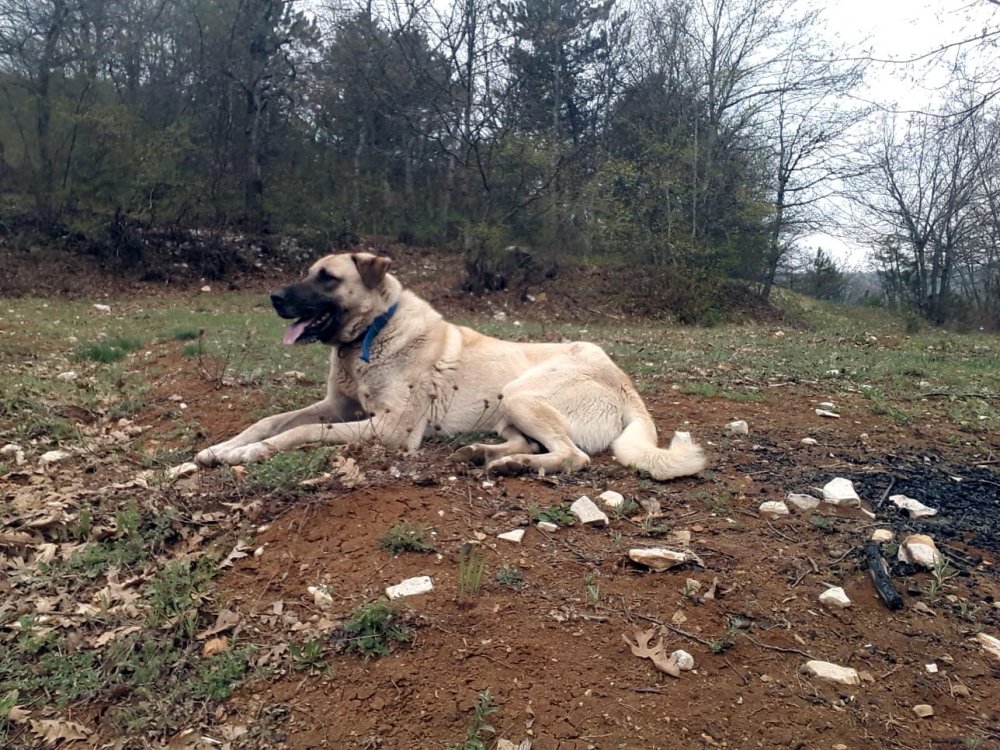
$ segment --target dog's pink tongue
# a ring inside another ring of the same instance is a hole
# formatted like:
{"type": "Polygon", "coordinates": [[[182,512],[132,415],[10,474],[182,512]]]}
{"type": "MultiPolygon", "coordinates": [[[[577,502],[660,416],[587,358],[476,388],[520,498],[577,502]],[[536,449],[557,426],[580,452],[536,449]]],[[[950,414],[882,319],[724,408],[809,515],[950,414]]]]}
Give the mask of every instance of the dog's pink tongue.
{"type": "Polygon", "coordinates": [[[291,324],[287,327],[282,340],[282,343],[286,345],[290,345],[294,344],[310,322],[307,320],[302,320],[291,324]]]}

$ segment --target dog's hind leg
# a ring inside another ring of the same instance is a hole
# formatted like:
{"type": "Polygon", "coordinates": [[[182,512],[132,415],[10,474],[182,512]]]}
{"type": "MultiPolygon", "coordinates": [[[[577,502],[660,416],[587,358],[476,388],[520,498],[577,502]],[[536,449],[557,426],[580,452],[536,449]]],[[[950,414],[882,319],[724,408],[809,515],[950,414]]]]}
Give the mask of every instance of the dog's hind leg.
{"type": "Polygon", "coordinates": [[[535,471],[543,471],[548,474],[574,472],[587,466],[590,461],[589,456],[575,445],[569,435],[569,426],[565,417],[543,397],[537,395],[505,392],[504,405],[505,416],[512,427],[544,446],[544,451],[540,453],[515,453],[487,462],[487,470],[499,474],[513,474],[535,471]]]}
{"type": "Polygon", "coordinates": [[[509,426],[500,431],[501,437],[506,438],[505,442],[497,444],[477,443],[468,445],[456,451],[449,456],[450,461],[458,463],[471,463],[477,466],[481,466],[507,456],[517,454],[529,454],[537,452],[537,444],[531,442],[518,430],[509,426]]]}

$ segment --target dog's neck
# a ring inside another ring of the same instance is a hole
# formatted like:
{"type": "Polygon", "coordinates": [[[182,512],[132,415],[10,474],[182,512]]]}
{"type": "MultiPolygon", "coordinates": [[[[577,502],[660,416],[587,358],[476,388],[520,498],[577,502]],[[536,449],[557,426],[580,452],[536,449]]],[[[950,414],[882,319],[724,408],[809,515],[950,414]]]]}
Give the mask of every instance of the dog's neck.
{"type": "Polygon", "coordinates": [[[361,338],[361,346],[360,359],[366,363],[370,362],[370,349],[373,341],[393,316],[398,308],[398,301],[390,306],[387,310],[375,318],[365,331],[361,338]]]}

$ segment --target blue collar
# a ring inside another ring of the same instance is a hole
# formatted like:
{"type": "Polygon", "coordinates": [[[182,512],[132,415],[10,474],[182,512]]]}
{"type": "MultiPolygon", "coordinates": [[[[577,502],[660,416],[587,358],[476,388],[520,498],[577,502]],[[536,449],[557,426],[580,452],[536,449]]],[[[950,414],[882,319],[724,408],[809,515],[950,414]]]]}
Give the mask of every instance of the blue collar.
{"type": "Polygon", "coordinates": [[[370,349],[372,342],[393,316],[399,304],[395,303],[383,313],[374,319],[364,334],[362,342],[362,350],[359,358],[366,363],[370,362],[370,349]]]}

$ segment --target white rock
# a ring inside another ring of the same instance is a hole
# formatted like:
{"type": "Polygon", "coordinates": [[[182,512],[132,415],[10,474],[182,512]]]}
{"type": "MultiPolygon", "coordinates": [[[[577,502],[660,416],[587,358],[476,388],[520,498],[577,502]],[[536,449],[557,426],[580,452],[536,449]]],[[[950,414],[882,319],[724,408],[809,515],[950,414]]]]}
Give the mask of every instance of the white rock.
{"type": "Polygon", "coordinates": [[[786,499],[786,503],[790,504],[801,510],[812,510],[818,507],[821,502],[820,499],[808,494],[794,493],[789,493],[786,499]]]}
{"type": "Polygon", "coordinates": [[[511,741],[506,739],[500,738],[497,743],[496,750],[518,750],[518,745],[511,741]]]}
{"type": "Polygon", "coordinates": [[[836,408],[835,404],[831,402],[822,402],[817,405],[821,408],[824,409],[832,410],[836,408]]]}
{"type": "Polygon", "coordinates": [[[887,529],[876,529],[871,536],[871,540],[879,543],[890,542],[893,540],[894,536],[892,531],[887,529]]]}
{"type": "Polygon", "coordinates": [[[551,533],[557,531],[559,527],[554,523],[546,521],[539,521],[536,525],[537,528],[542,531],[551,533]]]}
{"type": "Polygon", "coordinates": [[[817,414],[815,415],[828,418],[835,418],[839,419],[841,415],[838,413],[829,410],[817,408],[813,411],[817,414]]]}
{"type": "Polygon", "coordinates": [[[186,462],[168,470],[167,475],[170,480],[176,480],[181,478],[190,476],[198,472],[199,468],[197,464],[193,462],[186,462]]]}
{"type": "Polygon", "coordinates": [[[22,450],[20,446],[13,443],[9,443],[0,448],[0,455],[14,455],[18,452],[22,450]]]}
{"type": "Polygon", "coordinates": [[[430,576],[419,576],[403,580],[398,584],[390,586],[386,588],[386,594],[390,600],[402,597],[418,595],[429,592],[433,589],[433,584],[430,576]]]}
{"type": "Polygon", "coordinates": [[[671,653],[669,659],[675,662],[676,666],[682,671],[689,671],[693,669],[695,665],[693,656],[688,652],[679,649],[671,653]]]}
{"type": "Polygon", "coordinates": [[[934,663],[925,664],[925,670],[930,674],[935,674],[939,672],[938,664],[934,663]]]}
{"type": "Polygon", "coordinates": [[[70,382],[75,380],[79,377],[77,371],[67,371],[65,372],[59,373],[56,377],[57,380],[64,382],[70,382]]]}
{"type": "Polygon", "coordinates": [[[900,561],[929,568],[933,568],[942,560],[942,556],[937,549],[933,539],[929,536],[921,534],[912,534],[904,539],[899,548],[897,556],[900,561]]]}
{"type": "Polygon", "coordinates": [[[607,526],[609,523],[609,517],[602,511],[598,507],[590,498],[585,495],[579,498],[571,504],[570,510],[577,519],[584,525],[597,524],[607,526]]]}
{"type": "Polygon", "coordinates": [[[105,304],[93,304],[94,309],[100,312],[107,313],[111,313],[111,307],[105,304]]]}
{"type": "Polygon", "coordinates": [[[801,444],[812,446],[818,445],[818,442],[815,438],[807,437],[800,440],[801,444]]]}
{"type": "Polygon", "coordinates": [[[1000,659],[1000,639],[989,635],[985,633],[978,633],[975,637],[981,644],[984,649],[995,658],[1000,659]]]}
{"type": "Polygon", "coordinates": [[[502,533],[497,535],[498,538],[507,541],[520,544],[523,539],[525,531],[522,527],[514,530],[502,533]]]}
{"type": "Polygon", "coordinates": [[[613,508],[620,508],[626,500],[622,494],[612,490],[607,490],[599,495],[598,499],[602,500],[605,506],[613,508]]]}
{"type": "Polygon", "coordinates": [[[42,466],[46,466],[55,463],[60,462],[72,457],[72,454],[66,451],[60,450],[52,450],[41,455],[39,461],[42,466]]]}
{"type": "Polygon", "coordinates": [[[628,550],[627,555],[632,561],[646,566],[657,572],[661,572],[677,566],[692,560],[700,562],[697,557],[689,551],[678,551],[660,547],[662,548],[635,548],[628,550]]]}
{"type": "Polygon", "coordinates": [[[831,587],[822,593],[819,597],[820,602],[831,607],[842,608],[850,607],[852,603],[842,587],[831,587]]]}
{"type": "Polygon", "coordinates": [[[933,516],[937,514],[937,510],[927,506],[917,500],[901,494],[889,496],[889,501],[901,509],[906,510],[911,518],[917,518],[933,516]]]}
{"type": "Polygon", "coordinates": [[[692,442],[691,433],[688,431],[675,431],[673,439],[685,442],[692,442]]]}
{"type": "Polygon", "coordinates": [[[842,667],[832,663],[818,660],[810,660],[803,666],[803,671],[807,674],[848,686],[859,686],[861,681],[858,673],[855,669],[847,667],[842,667]]]}
{"type": "Polygon", "coordinates": [[[307,592],[312,596],[315,605],[322,609],[326,609],[332,606],[334,602],[333,598],[329,592],[328,587],[324,584],[318,585],[311,585],[307,587],[307,592]]]}
{"type": "Polygon", "coordinates": [[[211,286],[207,285],[201,287],[200,291],[203,293],[209,293],[213,290],[211,290],[211,286]]]}
{"type": "Polygon", "coordinates": [[[789,515],[789,510],[783,501],[769,501],[762,503],[759,507],[759,512],[766,515],[778,516],[789,515]]]}
{"type": "Polygon", "coordinates": [[[932,706],[928,704],[920,704],[913,706],[912,710],[919,718],[928,718],[934,716],[934,711],[932,706]]]}
{"type": "Polygon", "coordinates": [[[749,430],[748,423],[744,420],[735,420],[725,425],[724,432],[729,435],[749,435],[749,430]]]}
{"type": "Polygon", "coordinates": [[[824,501],[833,505],[849,507],[861,507],[861,501],[855,490],[852,482],[844,478],[838,478],[833,479],[824,486],[822,491],[824,501]]]}

